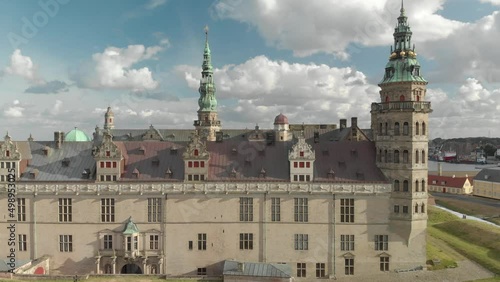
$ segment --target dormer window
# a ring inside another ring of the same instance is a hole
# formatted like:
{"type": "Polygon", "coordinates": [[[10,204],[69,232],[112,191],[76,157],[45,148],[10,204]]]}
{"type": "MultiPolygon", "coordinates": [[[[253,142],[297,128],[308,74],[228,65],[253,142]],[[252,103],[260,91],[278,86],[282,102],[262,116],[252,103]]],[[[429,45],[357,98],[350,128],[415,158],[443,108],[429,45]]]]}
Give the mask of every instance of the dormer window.
{"type": "Polygon", "coordinates": [[[145,152],[146,150],[144,146],[141,146],[139,149],[140,153],[143,155],[145,155],[145,152]]]}
{"type": "Polygon", "coordinates": [[[70,160],[66,158],[67,159],[63,159],[62,162],[62,166],[64,167],[68,167],[70,162],[70,160]]]}
{"type": "Polygon", "coordinates": [[[10,152],[8,149],[6,152],[6,157],[10,157],[10,152]]]}
{"type": "Polygon", "coordinates": [[[330,170],[327,174],[328,179],[335,179],[335,173],[332,168],[331,170],[330,168],[330,170]]]}
{"type": "Polygon", "coordinates": [[[165,177],[168,179],[172,179],[172,174],[173,176],[172,170],[171,172],[170,168],[168,168],[165,173],[165,177]]]}
{"type": "Polygon", "coordinates": [[[266,170],[263,168],[262,168],[259,175],[259,178],[266,178],[266,170]]]}
{"type": "Polygon", "coordinates": [[[134,178],[138,179],[140,175],[140,173],[138,169],[136,168],[134,169],[132,175],[133,173],[134,178]]]}
{"type": "Polygon", "coordinates": [[[110,157],[110,151],[108,151],[110,150],[106,151],[106,157],[110,157]]]}
{"type": "Polygon", "coordinates": [[[304,157],[304,152],[303,151],[299,151],[301,152],[299,153],[300,157],[304,157]]]}
{"type": "Polygon", "coordinates": [[[199,150],[197,149],[195,149],[193,153],[194,156],[198,156],[199,154],[199,150]]]}
{"type": "Polygon", "coordinates": [[[237,174],[236,170],[234,168],[231,170],[230,177],[232,178],[236,178],[237,174]]]}
{"type": "Polygon", "coordinates": [[[152,164],[155,166],[159,166],[160,160],[157,158],[156,158],[152,160],[152,164]]]}

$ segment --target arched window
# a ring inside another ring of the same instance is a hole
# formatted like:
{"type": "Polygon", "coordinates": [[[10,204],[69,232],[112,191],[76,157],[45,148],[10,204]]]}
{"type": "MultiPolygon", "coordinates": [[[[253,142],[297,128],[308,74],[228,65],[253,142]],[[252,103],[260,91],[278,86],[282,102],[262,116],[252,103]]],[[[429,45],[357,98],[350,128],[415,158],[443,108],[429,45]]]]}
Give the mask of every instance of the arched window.
{"type": "Polygon", "coordinates": [[[400,184],[399,180],[395,180],[394,183],[394,191],[400,191],[400,184]]]}
{"type": "Polygon", "coordinates": [[[388,135],[388,124],[386,121],[385,126],[384,135],[388,135]]]}
{"type": "Polygon", "coordinates": [[[397,121],[394,126],[394,134],[395,136],[399,136],[400,134],[400,125],[397,121]]]}
{"type": "Polygon", "coordinates": [[[426,135],[426,126],[425,122],[422,122],[422,135],[426,135]]]}
{"type": "Polygon", "coordinates": [[[394,163],[398,163],[400,162],[399,155],[399,150],[395,150],[394,153],[394,163]]]}
{"type": "Polygon", "coordinates": [[[420,151],[416,150],[415,157],[415,164],[418,164],[419,162],[419,152],[420,151]]]}
{"type": "Polygon", "coordinates": [[[383,125],[381,122],[379,125],[379,135],[382,135],[383,125]]]}
{"type": "Polygon", "coordinates": [[[416,122],[415,129],[415,135],[419,135],[419,124],[420,123],[416,122]]]}
{"type": "Polygon", "coordinates": [[[195,155],[193,156],[198,156],[199,154],[199,153],[198,149],[195,149],[193,154],[195,155]]]}
{"type": "Polygon", "coordinates": [[[386,149],[384,152],[384,162],[387,163],[388,161],[388,152],[386,149]]]}
{"type": "Polygon", "coordinates": [[[424,178],[421,182],[421,191],[423,192],[427,191],[424,189],[426,189],[425,185],[425,181],[424,178]]]}
{"type": "Polygon", "coordinates": [[[422,162],[424,165],[426,157],[425,154],[425,150],[422,150],[421,155],[422,153],[421,159],[422,157],[422,162]]]}
{"type": "MultiPolygon", "coordinates": [[[[420,95],[417,95],[417,102],[420,101],[420,95]]],[[[418,72],[417,70],[416,72],[418,72]]]]}
{"type": "Polygon", "coordinates": [[[378,162],[382,162],[382,151],[383,150],[379,149],[378,156],[377,155],[377,160],[378,162]]]}
{"type": "Polygon", "coordinates": [[[418,210],[419,207],[418,202],[415,206],[415,208],[414,212],[417,213],[418,213],[419,209],[418,210]]]}
{"type": "Polygon", "coordinates": [[[389,96],[386,96],[385,98],[385,102],[390,102],[389,96]]]}
{"type": "Polygon", "coordinates": [[[404,180],[403,183],[403,192],[408,192],[409,190],[409,184],[408,180],[404,180]]]}
{"type": "Polygon", "coordinates": [[[403,163],[407,163],[409,162],[408,155],[408,150],[404,150],[403,153],[403,163]]]}
{"type": "Polygon", "coordinates": [[[425,205],[426,204],[422,203],[421,208],[421,213],[425,213],[425,205]]]}
{"type": "Polygon", "coordinates": [[[403,95],[400,96],[400,101],[405,101],[405,96],[403,95]]]}
{"type": "Polygon", "coordinates": [[[417,179],[415,182],[415,192],[419,192],[419,183],[417,179]]]}
{"type": "Polygon", "coordinates": [[[405,122],[403,125],[403,135],[408,135],[409,133],[409,126],[408,122],[405,122]]]}

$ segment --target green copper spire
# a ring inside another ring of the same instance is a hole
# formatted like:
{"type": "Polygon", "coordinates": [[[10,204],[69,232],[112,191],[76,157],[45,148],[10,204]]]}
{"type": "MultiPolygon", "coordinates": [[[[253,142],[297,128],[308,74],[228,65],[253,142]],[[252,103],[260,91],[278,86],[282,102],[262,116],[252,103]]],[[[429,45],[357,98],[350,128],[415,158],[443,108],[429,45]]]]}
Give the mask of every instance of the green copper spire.
{"type": "Polygon", "coordinates": [[[415,48],[411,43],[412,32],[407,20],[408,20],[405,12],[403,0],[401,3],[400,15],[398,18],[398,22],[393,33],[394,39],[394,44],[391,48],[391,53],[385,69],[385,74],[383,79],[380,84],[392,82],[412,81],[425,82],[427,81],[421,76],[420,70],[420,66],[416,58],[415,48]]]}
{"type": "Polygon", "coordinates": [[[208,41],[208,28],[206,25],[205,30],[206,38],[203,58],[202,71],[202,77],[200,81],[200,85],[199,89],[200,97],[198,101],[199,107],[199,111],[216,111],[217,103],[216,99],[215,94],[216,89],[213,77],[213,68],[211,62],[211,54],[208,41]]]}

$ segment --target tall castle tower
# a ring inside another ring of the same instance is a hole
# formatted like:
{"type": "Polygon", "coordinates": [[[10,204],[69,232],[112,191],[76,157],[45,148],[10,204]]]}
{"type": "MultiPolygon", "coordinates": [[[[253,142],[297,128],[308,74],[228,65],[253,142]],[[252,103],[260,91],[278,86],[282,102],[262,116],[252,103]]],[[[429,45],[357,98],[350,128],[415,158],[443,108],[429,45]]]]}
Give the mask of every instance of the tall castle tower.
{"type": "Polygon", "coordinates": [[[211,54],[208,41],[208,27],[205,27],[206,38],[202,68],[202,76],[199,89],[200,97],[198,101],[199,108],[198,112],[198,120],[194,120],[194,125],[200,136],[205,136],[208,141],[215,141],[215,132],[220,131],[221,127],[221,123],[218,119],[217,110],[217,102],[215,94],[216,89],[213,77],[213,68],[211,62],[211,54]]]}
{"type": "Polygon", "coordinates": [[[373,103],[371,107],[371,127],[373,131],[377,153],[377,165],[393,185],[390,202],[391,206],[390,224],[392,233],[398,235],[402,243],[408,247],[410,260],[407,265],[420,261],[425,262],[425,234],[427,219],[427,181],[428,169],[427,165],[428,143],[428,115],[432,112],[430,102],[425,101],[427,81],[421,76],[420,67],[416,57],[415,48],[411,43],[412,33],[402,4],[394,34],[394,41],[383,79],[380,83],[380,103],[373,103]]]}

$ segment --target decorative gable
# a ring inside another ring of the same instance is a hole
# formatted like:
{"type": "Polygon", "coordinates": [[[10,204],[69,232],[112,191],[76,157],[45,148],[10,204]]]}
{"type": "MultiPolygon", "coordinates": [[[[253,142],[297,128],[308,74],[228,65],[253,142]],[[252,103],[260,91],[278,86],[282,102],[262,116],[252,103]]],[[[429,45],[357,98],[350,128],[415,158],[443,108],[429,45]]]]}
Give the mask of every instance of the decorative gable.
{"type": "Polygon", "coordinates": [[[195,132],[196,133],[192,135],[191,140],[183,154],[183,157],[186,161],[187,159],[208,160],[209,158],[209,153],[207,150],[206,146],[206,142],[202,141],[199,135],[195,132]]]}
{"type": "Polygon", "coordinates": [[[97,147],[95,148],[94,153],[94,158],[99,159],[117,159],[121,160],[122,158],[122,153],[120,149],[118,147],[112,140],[112,136],[109,132],[105,131],[103,135],[103,140],[101,144],[97,147]]]}
{"type": "Polygon", "coordinates": [[[315,152],[310,145],[305,142],[305,139],[303,135],[302,135],[298,137],[298,143],[294,144],[289,154],[289,160],[315,160],[315,152]]]}
{"type": "Polygon", "coordinates": [[[17,145],[12,142],[11,138],[8,133],[7,133],[4,138],[4,142],[0,145],[0,158],[4,160],[19,160],[21,159],[21,155],[18,150],[17,145]]]}
{"type": "Polygon", "coordinates": [[[142,139],[142,140],[146,141],[151,140],[159,141],[163,141],[164,139],[160,132],[151,125],[150,125],[149,129],[143,134],[142,139]]]}

